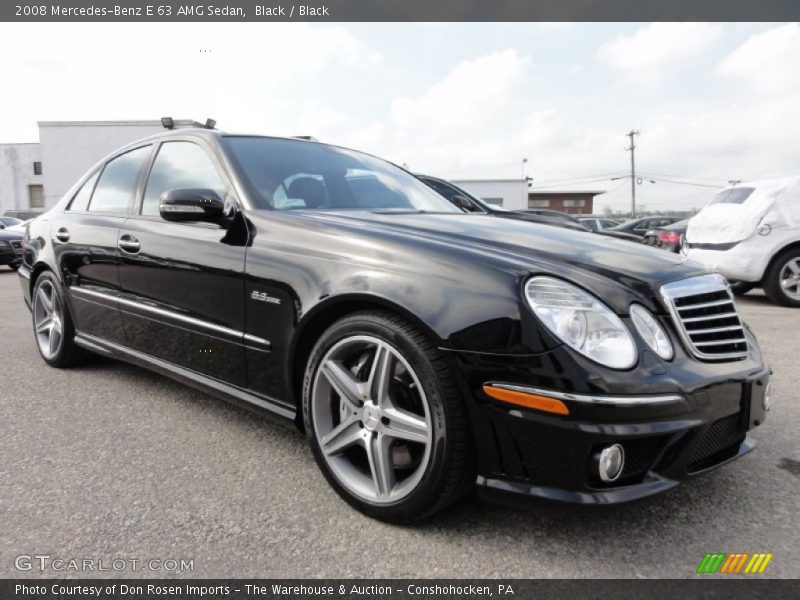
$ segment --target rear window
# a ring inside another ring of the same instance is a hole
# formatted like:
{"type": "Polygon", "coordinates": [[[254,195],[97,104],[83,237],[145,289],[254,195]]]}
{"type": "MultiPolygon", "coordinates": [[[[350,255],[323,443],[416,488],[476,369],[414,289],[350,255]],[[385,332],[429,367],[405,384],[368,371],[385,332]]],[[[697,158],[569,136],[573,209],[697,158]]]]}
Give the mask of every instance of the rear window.
{"type": "Polygon", "coordinates": [[[754,190],[754,188],[738,187],[724,190],[716,194],[714,198],[711,200],[710,204],[716,204],[720,203],[727,204],[740,204],[744,203],[754,190]]]}

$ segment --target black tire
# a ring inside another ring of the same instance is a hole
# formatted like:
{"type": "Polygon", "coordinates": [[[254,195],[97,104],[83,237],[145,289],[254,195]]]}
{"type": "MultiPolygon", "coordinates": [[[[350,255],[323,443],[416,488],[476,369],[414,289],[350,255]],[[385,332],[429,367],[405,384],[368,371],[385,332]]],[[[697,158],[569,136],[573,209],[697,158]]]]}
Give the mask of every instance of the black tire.
{"type": "MultiPolygon", "coordinates": [[[[767,296],[775,303],[784,306],[796,308],[800,308],[800,297],[794,298],[786,293],[781,286],[780,279],[782,271],[791,263],[797,266],[800,261],[800,248],[792,248],[780,254],[777,258],[773,260],[766,274],[764,281],[764,290],[767,296]]],[[[794,289],[800,290],[800,286],[794,289]]]]}
{"type": "Polygon", "coordinates": [[[731,292],[736,296],[743,296],[756,287],[756,284],[752,283],[742,282],[735,282],[730,284],[731,292]]]}
{"type": "Polygon", "coordinates": [[[50,366],[58,368],[67,368],[83,362],[89,354],[74,343],[75,331],[71,315],[62,286],[53,273],[49,271],[44,271],[36,279],[32,294],[32,321],[34,332],[34,340],[41,356],[50,366]],[[45,286],[57,296],[57,304],[61,321],[61,338],[59,346],[52,356],[48,356],[42,351],[36,331],[36,323],[37,313],[36,308],[37,296],[45,286]]]}
{"type": "Polygon", "coordinates": [[[474,449],[467,411],[459,386],[451,369],[434,343],[417,327],[391,312],[375,310],[356,313],[336,322],[325,331],[317,342],[308,360],[303,383],[303,413],[305,428],[317,463],[329,483],[340,496],[353,507],[372,518],[394,523],[409,523],[425,518],[459,500],[475,487],[474,449]],[[322,360],[335,345],[354,336],[369,336],[389,344],[411,367],[417,377],[426,397],[432,424],[433,441],[427,464],[418,482],[406,496],[392,503],[377,504],[363,499],[352,493],[339,481],[326,460],[317,437],[312,407],[313,388],[322,360]]]}

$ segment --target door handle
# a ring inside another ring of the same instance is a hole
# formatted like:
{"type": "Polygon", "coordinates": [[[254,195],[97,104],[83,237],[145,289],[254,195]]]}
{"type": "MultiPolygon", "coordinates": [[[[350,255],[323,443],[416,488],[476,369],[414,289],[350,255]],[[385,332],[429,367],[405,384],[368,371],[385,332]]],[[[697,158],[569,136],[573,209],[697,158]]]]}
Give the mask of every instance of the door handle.
{"type": "Polygon", "coordinates": [[[61,226],[56,233],[56,237],[59,241],[64,242],[68,242],[70,238],[70,234],[67,228],[61,226]]]}
{"type": "Polygon", "coordinates": [[[125,252],[130,253],[138,253],[140,249],[140,243],[137,238],[129,234],[124,234],[119,237],[118,243],[118,247],[125,252]]]}

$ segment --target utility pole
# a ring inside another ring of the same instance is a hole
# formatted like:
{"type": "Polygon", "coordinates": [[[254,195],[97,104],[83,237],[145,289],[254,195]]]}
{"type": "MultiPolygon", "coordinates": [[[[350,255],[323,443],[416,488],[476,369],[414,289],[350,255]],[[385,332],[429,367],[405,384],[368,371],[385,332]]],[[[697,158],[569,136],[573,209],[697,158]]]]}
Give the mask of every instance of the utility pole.
{"type": "Polygon", "coordinates": [[[640,134],[640,131],[636,130],[631,130],[627,135],[630,139],[630,146],[625,150],[630,151],[631,163],[631,217],[635,219],[636,205],[636,193],[635,156],[635,142],[634,138],[640,134]]]}

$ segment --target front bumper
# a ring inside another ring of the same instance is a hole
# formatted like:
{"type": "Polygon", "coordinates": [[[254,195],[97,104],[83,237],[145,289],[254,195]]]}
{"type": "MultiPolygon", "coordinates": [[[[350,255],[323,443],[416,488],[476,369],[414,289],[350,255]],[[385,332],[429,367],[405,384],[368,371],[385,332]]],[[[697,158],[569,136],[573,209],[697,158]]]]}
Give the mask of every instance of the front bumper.
{"type": "MultiPolygon", "coordinates": [[[[698,363],[706,375],[681,391],[650,395],[657,402],[648,402],[648,394],[579,394],[577,400],[569,400],[569,395],[554,393],[569,409],[569,415],[559,415],[525,408],[496,400],[477,390],[473,395],[472,416],[478,450],[479,472],[477,483],[480,495],[494,498],[498,496],[535,497],[582,504],[616,504],[635,500],[668,490],[685,480],[720,466],[748,453],[756,443],[746,432],[765,421],[766,413],[762,400],[771,375],[758,358],[752,357],[735,363],[698,363]],[[625,462],[621,475],[614,482],[602,482],[592,459],[602,448],[619,443],[625,450],[625,462]],[[586,402],[588,397],[607,401],[586,402]]],[[[470,365],[465,365],[470,381],[500,382],[497,371],[473,358],[470,365]]],[[[513,370],[517,383],[526,361],[549,362],[555,357],[520,358],[513,370]]],[[[549,387],[536,384],[535,391],[541,393],[549,387]]]]}

